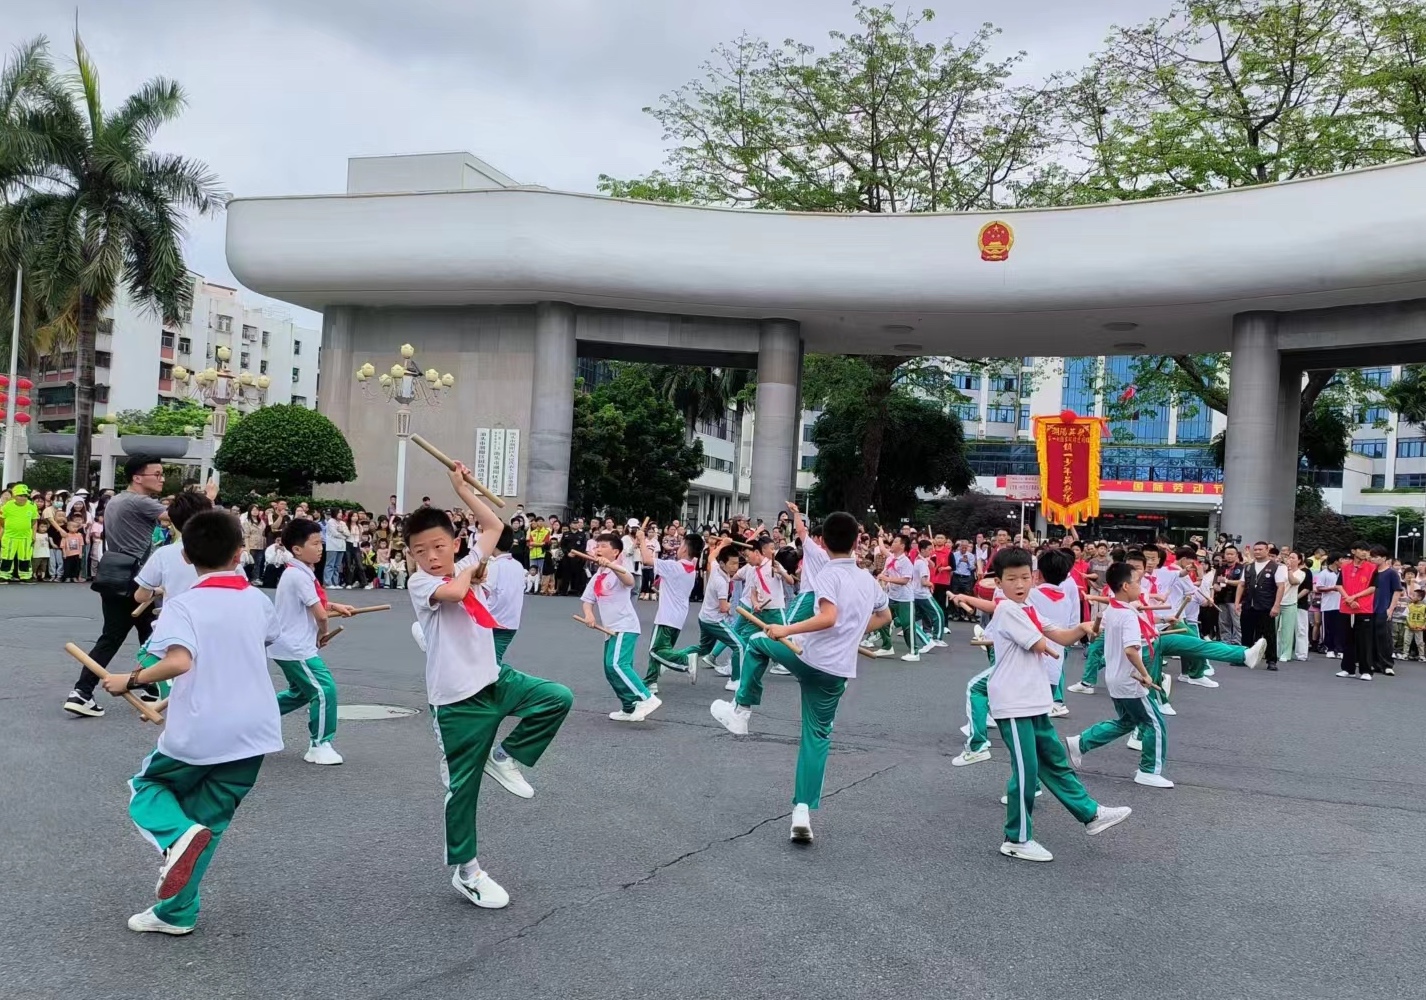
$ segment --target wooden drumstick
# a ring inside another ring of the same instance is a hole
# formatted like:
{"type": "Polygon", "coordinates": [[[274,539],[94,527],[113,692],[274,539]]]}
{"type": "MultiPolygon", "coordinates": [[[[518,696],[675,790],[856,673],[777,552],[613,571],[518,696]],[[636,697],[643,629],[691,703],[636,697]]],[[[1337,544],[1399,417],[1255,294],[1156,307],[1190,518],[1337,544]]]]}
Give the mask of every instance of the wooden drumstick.
{"type": "MultiPolygon", "coordinates": [[[[758,627],[761,630],[765,631],[769,627],[755,616],[742,605],[738,605],[736,609],[739,615],[758,627]]],[[[800,646],[789,638],[783,638],[779,640],[800,657],[803,651],[800,646]]]]}
{"type": "Polygon", "coordinates": [[[872,658],[876,658],[874,650],[858,645],[858,654],[864,656],[872,658]]]}
{"type": "MultiPolygon", "coordinates": [[[[410,440],[420,447],[442,464],[449,470],[454,470],[455,462],[443,452],[418,434],[412,434],[410,440]]],[[[507,505],[503,499],[492,492],[468,472],[464,476],[465,482],[497,507],[503,508],[507,505]]]]}
{"type": "Polygon", "coordinates": [[[353,609],[349,617],[375,612],[386,611],[391,610],[392,605],[387,604],[357,608],[353,609]]]}
{"type": "Polygon", "coordinates": [[[572,619],[589,628],[603,632],[606,636],[613,637],[616,635],[613,631],[597,623],[592,623],[579,615],[571,615],[572,619]]]}
{"type": "Polygon", "coordinates": [[[318,639],[318,644],[319,648],[323,648],[334,638],[344,630],[344,626],[339,626],[327,632],[318,639]]]}
{"type": "MultiPolygon", "coordinates": [[[[102,680],[110,677],[110,672],[100,665],[71,641],[65,645],[65,651],[102,680]]],[[[164,719],[153,707],[142,702],[130,691],[125,691],[120,696],[130,703],[139,713],[143,720],[157,724],[162,724],[164,719]]]]}

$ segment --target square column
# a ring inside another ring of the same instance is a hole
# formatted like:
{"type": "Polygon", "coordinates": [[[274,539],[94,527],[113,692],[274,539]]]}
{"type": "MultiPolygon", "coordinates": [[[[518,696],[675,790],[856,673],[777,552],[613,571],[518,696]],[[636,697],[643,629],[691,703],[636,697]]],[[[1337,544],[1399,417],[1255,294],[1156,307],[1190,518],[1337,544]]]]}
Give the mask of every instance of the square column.
{"type": "MultiPolygon", "coordinates": [[[[1283,483],[1287,462],[1278,453],[1283,443],[1279,418],[1285,406],[1282,368],[1277,343],[1277,314],[1260,312],[1235,315],[1231,345],[1232,361],[1224,469],[1225,488],[1221,531],[1242,536],[1244,546],[1260,540],[1276,540],[1286,545],[1288,538],[1273,539],[1273,530],[1279,520],[1280,491],[1290,497],[1295,494],[1295,473],[1283,483]]],[[[1296,426],[1292,433],[1294,459],[1296,452],[1296,426]]]]}
{"type": "Polygon", "coordinates": [[[536,305],[535,321],[531,413],[528,452],[528,470],[525,490],[527,510],[547,517],[557,514],[563,522],[567,513],[577,349],[574,307],[563,303],[542,302],[536,305]]]}
{"type": "Polygon", "coordinates": [[[778,513],[793,495],[793,470],[797,461],[800,414],[799,407],[802,346],[799,323],[787,320],[765,320],[760,329],[755,422],[751,464],[750,515],[754,523],[761,517],[768,526],[775,524],[778,513]]]}

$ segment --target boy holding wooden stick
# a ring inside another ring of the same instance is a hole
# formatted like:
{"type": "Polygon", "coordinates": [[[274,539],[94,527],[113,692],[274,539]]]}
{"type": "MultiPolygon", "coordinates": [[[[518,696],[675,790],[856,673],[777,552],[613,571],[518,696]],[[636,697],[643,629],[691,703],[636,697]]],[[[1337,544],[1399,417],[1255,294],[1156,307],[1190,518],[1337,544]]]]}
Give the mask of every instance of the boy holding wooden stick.
{"type": "MultiPolygon", "coordinates": [[[[610,719],[619,722],[641,722],[661,705],[661,700],[648,689],[635,667],[635,657],[641,626],[631,598],[638,580],[625,566],[621,558],[622,546],[620,536],[611,532],[599,535],[592,559],[600,568],[590,580],[581,597],[584,622],[591,627],[596,625],[595,608],[605,630],[611,633],[604,642],[603,659],[605,676],[621,705],[620,711],[610,713],[610,719]]],[[[654,555],[642,528],[638,528],[634,537],[645,564],[653,564],[654,555]]]]}

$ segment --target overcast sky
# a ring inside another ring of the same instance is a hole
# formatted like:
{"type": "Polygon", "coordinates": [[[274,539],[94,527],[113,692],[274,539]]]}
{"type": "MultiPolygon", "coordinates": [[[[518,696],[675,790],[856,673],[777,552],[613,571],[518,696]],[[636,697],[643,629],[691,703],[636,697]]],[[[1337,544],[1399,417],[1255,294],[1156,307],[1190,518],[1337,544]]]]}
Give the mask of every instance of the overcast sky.
{"type": "MultiPolygon", "coordinates": [[[[235,196],[342,192],[348,156],[460,149],[472,151],[519,181],[591,192],[600,172],[629,177],[654,169],[664,160],[660,129],[641,109],[694,76],[710,49],[744,31],[778,42],[789,36],[825,49],[829,30],[851,27],[850,4],[837,0],[179,0],[85,0],[77,5],[83,38],[99,66],[105,101],[115,106],[141,81],[157,74],[175,78],[187,89],[191,106],[180,122],[160,132],[155,147],[205,160],[235,196]]],[[[1079,66],[1115,23],[1135,23],[1168,7],[1168,0],[921,0],[911,6],[935,8],[934,35],[971,33],[988,15],[1002,30],[1001,53],[1028,51],[1027,71],[1036,75],[1079,66]]],[[[38,33],[50,36],[57,59],[69,62],[75,5],[55,0],[0,0],[0,38],[8,48],[38,33]]],[[[189,265],[217,282],[232,283],[223,254],[222,217],[192,225],[189,265]]]]}

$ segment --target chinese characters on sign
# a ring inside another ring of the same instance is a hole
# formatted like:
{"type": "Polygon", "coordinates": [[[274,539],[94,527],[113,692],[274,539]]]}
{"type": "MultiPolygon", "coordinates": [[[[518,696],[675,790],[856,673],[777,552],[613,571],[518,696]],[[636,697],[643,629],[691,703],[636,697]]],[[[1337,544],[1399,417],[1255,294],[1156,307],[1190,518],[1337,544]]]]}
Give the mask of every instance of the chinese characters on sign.
{"type": "Polygon", "coordinates": [[[1098,514],[1099,506],[1101,440],[1107,426],[1102,418],[1078,416],[1070,410],[1053,416],[1036,416],[1033,420],[1041,482],[1041,505],[1048,522],[1066,525],[1078,524],[1098,514]]]}

